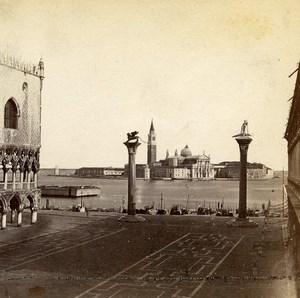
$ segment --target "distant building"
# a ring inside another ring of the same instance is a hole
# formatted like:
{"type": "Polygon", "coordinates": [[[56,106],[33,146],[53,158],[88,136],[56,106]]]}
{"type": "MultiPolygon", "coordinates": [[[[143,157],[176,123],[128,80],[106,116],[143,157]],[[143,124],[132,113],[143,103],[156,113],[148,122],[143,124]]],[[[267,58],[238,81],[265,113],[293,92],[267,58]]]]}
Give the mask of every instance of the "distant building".
{"type": "Polygon", "coordinates": [[[59,176],[60,174],[60,170],[57,165],[55,166],[54,175],[55,175],[59,176]]]}
{"type": "MultiPolygon", "coordinates": [[[[148,166],[149,165],[143,164],[136,164],[136,178],[141,179],[146,179],[144,180],[150,179],[150,170],[148,166]]],[[[128,165],[127,163],[125,166],[125,177],[128,177],[129,170],[128,165]]]]}
{"type": "Polygon", "coordinates": [[[60,168],[54,167],[56,168],[41,168],[39,172],[39,176],[74,176],[76,170],[74,169],[70,169],[60,168]]]}
{"type": "Polygon", "coordinates": [[[192,154],[187,144],[181,151],[179,156],[176,149],[174,156],[169,156],[168,150],[165,159],[158,162],[154,163],[150,169],[151,173],[150,176],[154,179],[160,179],[167,178],[176,180],[185,179],[211,179],[213,176],[212,166],[210,162],[210,157],[204,154],[202,155],[192,155],[192,154]]]}
{"type": "Polygon", "coordinates": [[[75,173],[76,176],[90,177],[109,178],[120,178],[124,177],[124,175],[125,169],[123,168],[103,167],[83,167],[81,168],[76,170],[75,173]]]}
{"type": "MultiPolygon", "coordinates": [[[[128,164],[126,164],[124,168],[106,167],[83,167],[75,170],[75,176],[86,177],[108,178],[127,178],[128,176],[128,164]]],[[[136,178],[147,179],[151,178],[150,177],[150,173],[148,165],[144,164],[136,164],[136,178]]]]}
{"type": "Polygon", "coordinates": [[[286,188],[289,206],[289,216],[291,231],[290,239],[292,240],[292,246],[296,255],[298,266],[298,276],[300,276],[300,72],[298,67],[298,72],[293,96],[292,99],[287,126],[286,127],[285,136],[284,136],[287,141],[288,161],[288,184],[286,188]]]}
{"type": "Polygon", "coordinates": [[[11,211],[11,222],[17,222],[17,226],[21,226],[22,222],[22,211],[26,208],[31,209],[31,224],[37,222],[37,212],[40,199],[40,191],[37,186],[37,176],[40,165],[40,161],[39,157],[41,144],[41,97],[44,75],[44,64],[41,59],[38,65],[33,65],[19,61],[0,52],[0,93],[1,97],[0,106],[0,125],[2,133],[0,135],[0,158],[2,171],[0,173],[0,209],[2,215],[1,228],[6,228],[6,214],[11,211]]]}
{"type": "Polygon", "coordinates": [[[153,121],[152,119],[148,138],[148,146],[147,157],[148,165],[150,169],[150,175],[151,179],[209,179],[213,177],[212,166],[210,162],[210,156],[205,155],[205,152],[201,155],[192,155],[190,148],[186,145],[181,151],[179,156],[176,149],[174,156],[169,156],[168,149],[166,154],[166,158],[163,160],[156,161],[156,134],[154,128],[153,121]]]}
{"type": "Polygon", "coordinates": [[[156,162],[156,158],[157,158],[156,154],[157,150],[156,143],[156,134],[154,129],[153,120],[151,122],[150,130],[148,136],[148,140],[147,147],[148,145],[147,152],[147,162],[148,166],[150,166],[154,163],[156,162]]]}
{"type": "MultiPolygon", "coordinates": [[[[239,178],[240,168],[240,162],[238,161],[225,161],[214,165],[214,178],[239,178]]],[[[274,171],[268,167],[263,164],[259,163],[247,163],[247,178],[250,179],[262,179],[273,178],[274,176],[274,171]]]]}
{"type": "Polygon", "coordinates": [[[170,166],[156,166],[151,168],[151,175],[153,179],[166,179],[181,180],[190,179],[191,177],[191,172],[189,168],[182,166],[176,166],[178,167],[170,166]]]}

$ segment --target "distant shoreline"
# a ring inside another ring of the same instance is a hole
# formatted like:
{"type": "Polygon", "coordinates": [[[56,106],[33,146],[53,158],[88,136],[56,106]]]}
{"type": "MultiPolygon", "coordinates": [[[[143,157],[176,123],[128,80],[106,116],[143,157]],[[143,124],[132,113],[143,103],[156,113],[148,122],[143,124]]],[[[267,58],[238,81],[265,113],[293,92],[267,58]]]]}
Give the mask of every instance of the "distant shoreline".
{"type": "MultiPolygon", "coordinates": [[[[168,182],[179,181],[203,181],[207,182],[212,181],[239,181],[239,178],[219,178],[199,179],[169,179],[167,180],[163,178],[159,179],[160,178],[150,179],[140,178],[136,178],[137,180],[154,181],[164,181],[170,183],[168,182]]],[[[88,176],[68,175],[60,175],[49,174],[45,175],[42,176],[46,176],[56,177],[73,178],[79,178],[90,179],[109,180],[128,180],[128,178],[126,177],[108,177],[92,176],[88,176]]],[[[261,181],[277,179],[274,177],[272,178],[249,178],[246,180],[251,181],[261,181]]]]}

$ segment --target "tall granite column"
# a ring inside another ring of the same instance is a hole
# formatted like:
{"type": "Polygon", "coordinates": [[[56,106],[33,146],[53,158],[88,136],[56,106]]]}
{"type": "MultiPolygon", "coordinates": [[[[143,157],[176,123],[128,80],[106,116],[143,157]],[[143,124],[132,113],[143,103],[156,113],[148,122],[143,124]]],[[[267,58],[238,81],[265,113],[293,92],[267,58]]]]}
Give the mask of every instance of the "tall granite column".
{"type": "Polygon", "coordinates": [[[137,142],[133,143],[129,143],[124,142],[127,147],[128,151],[128,170],[129,168],[128,177],[128,215],[136,215],[136,201],[135,197],[136,181],[136,169],[135,158],[137,147],[141,144],[137,142]]]}
{"type": "Polygon", "coordinates": [[[227,222],[227,226],[242,227],[256,227],[257,223],[254,222],[247,219],[246,213],[247,209],[247,156],[249,145],[252,140],[251,136],[248,132],[248,122],[245,120],[242,126],[240,134],[233,136],[239,145],[240,155],[240,169],[239,192],[239,211],[238,218],[234,220],[227,222]]]}
{"type": "Polygon", "coordinates": [[[139,138],[137,135],[138,132],[134,131],[136,132],[129,133],[127,134],[128,138],[128,140],[123,144],[127,147],[128,151],[128,208],[127,215],[120,218],[119,217],[119,221],[136,222],[144,221],[145,219],[143,217],[139,216],[136,215],[136,202],[135,198],[136,182],[136,170],[135,157],[137,149],[137,148],[140,144],[139,142],[139,138]]]}
{"type": "Polygon", "coordinates": [[[250,144],[252,140],[250,137],[246,138],[242,137],[237,137],[236,140],[238,142],[240,151],[240,170],[239,191],[239,211],[238,218],[241,219],[246,219],[247,199],[247,155],[249,144],[250,144]]]}

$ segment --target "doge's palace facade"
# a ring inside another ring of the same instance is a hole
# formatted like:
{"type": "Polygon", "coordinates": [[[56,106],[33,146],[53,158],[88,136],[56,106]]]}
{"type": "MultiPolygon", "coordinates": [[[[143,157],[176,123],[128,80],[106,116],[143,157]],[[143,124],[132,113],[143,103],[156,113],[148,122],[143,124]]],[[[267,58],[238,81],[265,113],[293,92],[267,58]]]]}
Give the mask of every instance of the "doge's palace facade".
{"type": "Polygon", "coordinates": [[[40,162],[39,157],[41,142],[41,98],[44,75],[44,64],[42,58],[37,65],[21,62],[5,54],[0,53],[0,127],[1,131],[0,136],[0,199],[1,229],[5,228],[8,220],[18,226],[22,225],[22,211],[26,208],[31,209],[31,223],[34,224],[37,220],[37,215],[38,205],[40,198],[40,191],[37,187],[37,177],[40,162]],[[6,217],[10,214],[10,220],[6,217]]]}

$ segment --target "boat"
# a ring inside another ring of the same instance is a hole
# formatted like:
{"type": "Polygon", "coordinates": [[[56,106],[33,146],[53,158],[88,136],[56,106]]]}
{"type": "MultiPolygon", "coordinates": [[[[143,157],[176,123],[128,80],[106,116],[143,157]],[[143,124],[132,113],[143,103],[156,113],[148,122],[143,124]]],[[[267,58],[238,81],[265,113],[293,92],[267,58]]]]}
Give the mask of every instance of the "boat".
{"type": "Polygon", "coordinates": [[[56,197],[72,197],[74,198],[79,197],[100,196],[101,189],[99,187],[93,186],[40,186],[41,192],[41,196],[56,197]]]}

